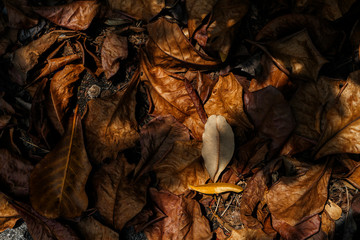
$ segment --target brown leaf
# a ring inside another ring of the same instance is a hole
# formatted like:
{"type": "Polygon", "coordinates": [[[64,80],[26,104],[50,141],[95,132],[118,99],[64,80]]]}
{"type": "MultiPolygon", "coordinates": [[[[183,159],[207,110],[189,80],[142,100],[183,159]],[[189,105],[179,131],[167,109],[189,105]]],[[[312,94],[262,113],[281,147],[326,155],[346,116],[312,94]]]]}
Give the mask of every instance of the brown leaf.
{"type": "Polygon", "coordinates": [[[235,25],[238,24],[248,11],[249,4],[249,0],[223,0],[217,2],[214,7],[213,12],[210,23],[207,29],[208,40],[207,41],[207,49],[218,52],[220,57],[222,61],[225,61],[231,47],[234,35],[235,25]]]}
{"type": "Polygon", "coordinates": [[[277,150],[282,146],[289,136],[295,127],[295,120],[293,116],[289,105],[280,91],[275,88],[271,86],[267,87],[255,92],[246,92],[244,96],[244,102],[247,112],[250,116],[254,123],[255,127],[259,132],[272,140],[270,147],[270,150],[273,152],[277,150]]]}
{"type": "Polygon", "coordinates": [[[144,231],[149,240],[161,239],[165,240],[170,239],[178,240],[182,239],[187,240],[200,240],[211,239],[212,235],[208,220],[202,215],[199,203],[192,199],[187,198],[183,196],[178,196],[162,190],[158,191],[151,187],[150,192],[150,196],[156,205],[167,217],[146,228],[144,231]]]}
{"type": "Polygon", "coordinates": [[[78,54],[73,54],[71,55],[58,58],[50,59],[49,58],[46,62],[46,65],[40,70],[40,74],[38,76],[34,81],[35,81],[38,79],[42,78],[55,71],[76,60],[81,58],[80,57],[78,54]]]}
{"type": "Polygon", "coordinates": [[[71,119],[64,135],[54,149],[39,162],[31,174],[30,183],[30,198],[33,208],[47,218],[56,218],[61,216],[67,218],[72,218],[80,216],[86,209],[88,204],[88,199],[85,190],[85,186],[89,174],[91,170],[91,166],[88,160],[84,145],[82,128],[80,118],[75,111],[75,116],[71,119]]]}
{"type": "Polygon", "coordinates": [[[268,235],[265,233],[260,229],[253,229],[247,228],[243,228],[239,230],[235,230],[235,229],[231,231],[231,236],[228,238],[226,239],[231,240],[260,240],[258,239],[265,240],[269,240],[273,239],[273,237],[268,235]]]}
{"type": "Polygon", "coordinates": [[[69,112],[72,108],[70,104],[73,100],[76,89],[76,84],[80,78],[80,74],[85,70],[84,66],[80,64],[76,65],[72,64],[67,65],[61,70],[55,73],[50,83],[50,96],[51,100],[49,99],[47,108],[48,114],[54,126],[58,126],[57,129],[61,136],[64,132],[64,124],[66,127],[66,121],[65,117],[69,112]]]}
{"type": "Polygon", "coordinates": [[[288,158],[288,162],[296,172],[290,175],[281,177],[279,181],[270,188],[265,197],[268,206],[273,218],[284,222],[289,225],[294,226],[311,217],[323,211],[328,195],[328,184],[331,173],[331,166],[328,162],[315,165],[311,165],[288,158]]]}
{"type": "Polygon", "coordinates": [[[321,133],[321,129],[322,115],[325,107],[328,102],[333,102],[336,97],[339,93],[341,88],[345,83],[344,81],[340,81],[337,79],[333,79],[325,77],[320,77],[316,83],[305,83],[299,86],[297,91],[291,99],[290,104],[293,113],[297,123],[295,130],[295,133],[298,135],[313,141],[317,142],[319,138],[321,133]]]}
{"type": "Polygon", "coordinates": [[[12,106],[3,99],[3,97],[5,94],[4,92],[0,92],[0,109],[1,113],[0,118],[0,130],[1,130],[7,126],[11,119],[13,114],[15,114],[15,111],[12,106]]]}
{"type": "Polygon", "coordinates": [[[233,127],[235,136],[244,136],[246,131],[252,128],[252,124],[250,123],[244,110],[243,95],[243,88],[232,73],[224,76],[220,76],[218,81],[212,91],[211,95],[209,99],[206,103],[204,107],[206,112],[208,116],[213,115],[220,115],[224,116],[228,123],[233,127]]]}
{"type": "Polygon", "coordinates": [[[318,214],[315,215],[293,226],[288,224],[286,221],[276,219],[275,217],[272,217],[272,222],[273,226],[280,234],[283,239],[288,240],[300,240],[307,239],[311,236],[318,232],[320,228],[321,220],[318,214]]]}
{"type": "Polygon", "coordinates": [[[278,17],[271,21],[260,30],[255,39],[257,41],[271,41],[275,40],[280,39],[293,34],[306,28],[311,39],[314,44],[319,51],[326,56],[329,55],[333,55],[337,53],[341,47],[344,37],[344,33],[336,29],[330,24],[325,20],[318,17],[306,14],[289,14],[278,17]]]}
{"type": "Polygon", "coordinates": [[[119,154],[117,158],[102,166],[95,174],[93,179],[93,183],[97,198],[95,205],[100,214],[109,225],[114,226],[117,230],[121,230],[129,220],[130,220],[140,212],[146,203],[146,196],[149,180],[147,177],[139,179],[139,182],[133,182],[129,180],[130,173],[134,170],[135,166],[128,163],[127,160],[123,154],[119,154]]]}
{"type": "Polygon", "coordinates": [[[130,15],[131,16],[137,19],[142,19],[148,21],[153,17],[159,13],[165,6],[165,0],[148,1],[136,0],[124,0],[120,1],[114,0],[107,0],[108,3],[111,9],[120,11],[130,15]]]}
{"type": "Polygon", "coordinates": [[[190,140],[190,136],[188,131],[185,126],[178,122],[177,122],[175,118],[170,115],[165,116],[160,116],[153,119],[142,128],[140,132],[141,158],[138,164],[135,169],[135,175],[140,176],[152,170],[153,167],[162,162],[162,161],[172,150],[176,141],[186,141],[190,140]]]}
{"type": "Polygon", "coordinates": [[[29,14],[29,10],[25,10],[27,9],[31,9],[29,7],[25,5],[18,1],[13,1],[5,0],[4,3],[7,13],[8,19],[8,23],[7,25],[12,28],[21,29],[27,29],[33,27],[38,24],[38,20],[31,17],[27,16],[29,14]]]}
{"type": "Polygon", "coordinates": [[[138,126],[135,117],[136,95],[138,83],[138,74],[135,74],[133,78],[127,87],[111,96],[107,97],[94,99],[88,102],[88,109],[84,121],[85,137],[88,153],[91,161],[98,164],[103,162],[107,158],[115,158],[118,152],[134,146],[139,137],[138,130],[138,126]]]}
{"type": "Polygon", "coordinates": [[[187,126],[198,139],[201,139],[201,135],[203,130],[203,124],[199,117],[193,102],[186,89],[184,79],[179,75],[168,72],[159,67],[151,67],[150,65],[143,56],[141,62],[141,67],[142,75],[141,79],[146,85],[150,94],[151,101],[150,113],[156,116],[163,116],[171,114],[180,122],[187,126]]]}
{"type": "Polygon", "coordinates": [[[211,115],[205,125],[205,129],[202,138],[203,142],[202,151],[202,157],[203,157],[205,166],[213,182],[217,182],[220,175],[229,163],[231,160],[235,149],[234,134],[230,126],[224,117],[220,115],[211,115]]]}
{"type": "Polygon", "coordinates": [[[29,193],[29,180],[30,174],[33,169],[33,167],[30,162],[12,153],[6,149],[0,149],[0,176],[1,190],[9,193],[16,196],[21,197],[26,197],[29,193]]]}
{"type": "Polygon", "coordinates": [[[149,34],[149,40],[146,46],[146,53],[152,65],[163,67],[172,72],[177,71],[185,70],[185,66],[194,69],[207,69],[210,67],[215,66],[219,63],[205,54],[198,51],[193,47],[178,25],[165,20],[165,18],[161,18],[156,21],[147,25],[147,27],[149,34]]]}
{"type": "Polygon", "coordinates": [[[77,228],[78,232],[79,231],[82,238],[88,240],[118,240],[119,238],[119,234],[108,227],[102,224],[94,218],[92,217],[86,217],[88,218],[81,219],[81,221],[76,224],[77,228]]]}
{"type": "Polygon", "coordinates": [[[185,87],[192,101],[202,122],[205,124],[208,118],[208,117],[204,109],[203,103],[198,95],[198,94],[190,82],[186,79],[185,80],[185,87]]]}
{"type": "Polygon", "coordinates": [[[350,74],[346,83],[333,101],[329,103],[329,105],[322,121],[324,123],[322,126],[322,134],[316,149],[316,159],[332,154],[341,153],[360,153],[360,145],[357,137],[360,133],[360,124],[359,126],[360,111],[358,107],[360,101],[359,96],[360,71],[357,71],[350,74]]]}
{"type": "Polygon", "coordinates": [[[113,33],[108,33],[103,43],[101,50],[101,62],[107,79],[111,78],[112,76],[116,74],[120,67],[120,63],[119,60],[123,60],[127,58],[128,54],[128,47],[127,38],[122,36],[118,36],[117,34],[113,33]]]}
{"type": "Polygon", "coordinates": [[[153,170],[155,171],[157,179],[159,180],[159,186],[177,195],[183,194],[188,188],[188,184],[195,185],[200,185],[204,184],[209,178],[208,174],[202,163],[201,156],[201,143],[194,141],[178,141],[174,143],[172,149],[163,160],[159,163],[153,166],[153,170]]]}
{"type": "Polygon", "coordinates": [[[340,218],[342,214],[342,210],[337,204],[333,202],[329,199],[326,205],[325,206],[325,210],[330,218],[335,221],[339,219],[341,219],[340,218]]]}
{"type": "Polygon", "coordinates": [[[99,10],[100,4],[96,1],[77,1],[62,5],[54,6],[34,7],[33,10],[40,15],[45,18],[49,20],[57,25],[68,28],[74,30],[86,30],[89,26],[94,18],[97,14],[99,10]]]}
{"type": "MultiPolygon", "coordinates": [[[[60,35],[65,33],[59,31],[55,31],[45,34],[38,39],[30,42],[29,44],[23,47],[16,50],[13,54],[13,60],[12,58],[13,67],[10,71],[10,75],[12,76],[12,80],[20,85],[24,85],[27,78],[27,72],[33,68],[38,62],[39,57],[57,41],[60,35]]],[[[64,35],[71,35],[75,33],[68,33],[64,35]]]]}
{"type": "Polygon", "coordinates": [[[18,213],[12,206],[9,202],[6,195],[0,192],[0,232],[2,232],[7,229],[9,228],[13,228],[18,220],[20,219],[20,217],[18,213]]]}
{"type": "Polygon", "coordinates": [[[300,79],[316,81],[321,68],[327,61],[318,51],[312,42],[306,30],[304,30],[291,35],[277,41],[266,44],[268,50],[272,56],[277,62],[278,67],[282,67],[286,69],[290,74],[292,76],[300,79]]]}
{"type": "Polygon", "coordinates": [[[30,234],[34,240],[55,240],[53,239],[62,240],[80,240],[74,231],[70,227],[59,222],[55,220],[49,219],[42,216],[29,206],[19,202],[12,202],[13,207],[15,208],[27,224],[27,228],[30,234]]]}
{"type": "Polygon", "coordinates": [[[213,9],[217,1],[218,0],[206,0],[202,1],[198,0],[187,0],[186,3],[186,8],[188,15],[188,25],[189,33],[190,37],[192,37],[195,31],[201,24],[205,17],[209,15],[213,9]]]}

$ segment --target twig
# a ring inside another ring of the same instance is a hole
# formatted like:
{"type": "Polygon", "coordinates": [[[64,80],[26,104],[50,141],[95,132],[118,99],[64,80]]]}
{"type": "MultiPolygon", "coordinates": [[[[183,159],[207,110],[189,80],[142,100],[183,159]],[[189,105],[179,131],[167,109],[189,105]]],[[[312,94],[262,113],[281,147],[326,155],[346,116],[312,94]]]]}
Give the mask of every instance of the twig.
{"type": "Polygon", "coordinates": [[[229,208],[231,204],[235,197],[235,195],[233,195],[228,204],[224,211],[221,213],[220,217],[224,217],[223,216],[225,213],[229,208]]]}

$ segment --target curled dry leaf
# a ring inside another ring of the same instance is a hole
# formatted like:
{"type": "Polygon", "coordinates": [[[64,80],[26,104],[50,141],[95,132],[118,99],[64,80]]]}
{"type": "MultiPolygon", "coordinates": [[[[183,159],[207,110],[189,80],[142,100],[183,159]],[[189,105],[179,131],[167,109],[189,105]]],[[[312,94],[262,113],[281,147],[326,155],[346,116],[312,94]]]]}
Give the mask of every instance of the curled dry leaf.
{"type": "Polygon", "coordinates": [[[208,221],[205,216],[202,215],[200,206],[198,202],[192,199],[184,197],[183,195],[178,196],[162,190],[158,191],[151,187],[150,191],[150,195],[153,201],[159,209],[162,212],[167,216],[161,220],[146,228],[144,231],[149,240],[164,240],[171,239],[178,240],[182,239],[187,240],[201,240],[212,239],[212,235],[208,221]]]}
{"type": "Polygon", "coordinates": [[[247,113],[249,114],[254,123],[255,127],[259,132],[272,140],[270,147],[270,150],[273,151],[278,150],[282,146],[289,136],[295,127],[295,120],[292,114],[290,107],[288,103],[283,96],[281,92],[272,86],[267,87],[255,92],[246,92],[244,96],[244,101],[246,108],[247,113]]]}
{"type": "Polygon", "coordinates": [[[18,220],[20,219],[20,215],[18,213],[9,202],[6,195],[0,192],[0,232],[2,232],[7,229],[9,228],[13,228],[18,220]]]}
{"type": "Polygon", "coordinates": [[[92,240],[118,240],[119,238],[119,234],[108,227],[102,224],[94,218],[92,217],[89,217],[82,219],[76,224],[77,228],[80,234],[83,239],[92,240]]]}
{"type": "Polygon", "coordinates": [[[29,180],[30,174],[33,169],[33,167],[30,162],[12,153],[6,149],[0,149],[0,176],[1,190],[15,196],[20,197],[26,197],[29,193],[29,180]]]}
{"type": "MultiPolygon", "coordinates": [[[[24,85],[27,77],[27,72],[33,68],[38,62],[39,57],[57,41],[60,35],[65,33],[59,31],[55,31],[45,34],[38,39],[30,42],[29,44],[23,47],[16,50],[13,54],[13,60],[12,58],[13,67],[10,71],[10,75],[12,76],[12,80],[21,85],[24,85]]],[[[64,35],[75,35],[75,33],[69,32],[64,35]]]]}
{"type": "Polygon", "coordinates": [[[328,195],[328,184],[331,173],[331,169],[328,162],[315,165],[310,165],[298,161],[294,159],[286,158],[290,160],[288,164],[292,164],[296,171],[295,175],[281,177],[278,182],[271,187],[265,196],[265,199],[273,218],[283,221],[289,225],[294,226],[315,215],[323,211],[328,195]]]}
{"type": "Polygon", "coordinates": [[[102,165],[102,166],[95,174],[92,180],[96,195],[96,200],[95,205],[100,214],[108,225],[113,226],[118,230],[121,230],[129,220],[130,220],[140,212],[146,203],[146,195],[149,181],[148,178],[142,178],[135,182],[129,180],[131,172],[134,170],[135,166],[128,163],[127,160],[123,154],[119,154],[117,158],[112,160],[108,163],[102,165]]]}
{"type": "Polygon", "coordinates": [[[272,56],[276,61],[278,65],[287,70],[290,74],[292,76],[300,79],[316,81],[320,70],[323,65],[328,61],[321,55],[313,44],[308,34],[307,30],[302,30],[302,31],[286,37],[277,41],[266,44],[268,50],[272,56]]]}
{"type": "Polygon", "coordinates": [[[80,240],[74,231],[70,227],[55,220],[49,219],[40,215],[40,214],[29,206],[25,204],[18,202],[13,201],[12,204],[17,211],[21,217],[26,222],[28,230],[33,239],[38,240],[55,240],[53,239],[62,240],[80,240]]]}
{"type": "Polygon", "coordinates": [[[335,203],[329,199],[326,205],[325,206],[325,210],[330,218],[335,221],[339,219],[341,219],[340,218],[342,214],[342,209],[335,203]]]}
{"type": "Polygon", "coordinates": [[[158,14],[165,6],[165,0],[153,0],[149,1],[135,0],[120,0],[122,1],[114,0],[107,0],[108,3],[111,9],[116,10],[118,10],[133,17],[137,19],[142,19],[147,21],[151,20],[151,18],[158,14]]]}
{"type": "Polygon", "coordinates": [[[243,188],[237,185],[229,183],[209,183],[207,184],[194,186],[189,184],[188,187],[192,190],[205,194],[219,194],[227,192],[232,192],[239,193],[243,191],[243,188]]]}
{"type": "Polygon", "coordinates": [[[56,218],[61,216],[67,218],[72,218],[80,216],[86,209],[88,204],[88,199],[85,190],[85,186],[89,174],[91,170],[91,166],[88,160],[84,145],[82,128],[80,118],[75,114],[69,122],[66,132],[54,149],[39,162],[31,174],[30,183],[30,200],[34,209],[47,218],[56,218]]]}
{"type": "Polygon", "coordinates": [[[76,84],[80,78],[81,73],[85,70],[84,66],[80,64],[76,65],[72,64],[67,65],[61,70],[55,73],[50,83],[50,97],[51,101],[48,101],[48,106],[47,108],[50,120],[54,126],[58,126],[58,132],[62,135],[64,132],[64,125],[66,125],[66,120],[65,116],[69,113],[70,109],[72,109],[71,103],[73,100],[76,89],[76,84]]]}
{"type": "Polygon", "coordinates": [[[188,25],[189,33],[190,37],[192,37],[195,31],[201,24],[205,17],[209,15],[213,9],[213,8],[218,1],[216,0],[187,0],[186,3],[186,8],[188,15],[188,25]]]}
{"type": "Polygon", "coordinates": [[[205,125],[205,129],[202,138],[203,142],[202,151],[202,155],[204,160],[205,166],[213,182],[216,182],[222,172],[226,167],[232,158],[234,151],[235,147],[234,138],[234,134],[231,127],[223,116],[219,115],[211,115],[205,125]]]}
{"type": "Polygon", "coordinates": [[[360,153],[360,143],[358,139],[360,132],[360,110],[358,107],[360,99],[359,100],[360,93],[359,89],[360,77],[360,71],[357,71],[350,74],[345,84],[338,94],[334,100],[330,102],[322,120],[324,124],[321,126],[322,134],[316,147],[316,160],[327,155],[339,153],[360,153]]]}
{"type": "Polygon", "coordinates": [[[147,28],[149,33],[149,40],[146,46],[146,52],[151,63],[155,66],[165,67],[169,71],[177,71],[186,69],[186,67],[197,69],[209,69],[209,67],[215,66],[220,63],[198,51],[192,46],[188,39],[183,33],[179,26],[175,23],[171,23],[164,18],[160,18],[155,22],[148,24],[147,28]]]}
{"type": "Polygon", "coordinates": [[[157,178],[159,181],[159,186],[177,195],[183,194],[188,188],[188,184],[195,185],[200,185],[204,184],[210,178],[204,166],[201,157],[201,143],[196,141],[175,141],[171,150],[162,161],[152,167],[155,172],[157,178]]]}
{"type": "Polygon", "coordinates": [[[101,62],[107,79],[111,78],[112,76],[116,74],[120,67],[120,63],[119,60],[123,60],[127,58],[128,54],[128,47],[127,38],[122,36],[118,36],[117,34],[113,33],[108,33],[103,43],[101,51],[101,62]]]}
{"type": "Polygon", "coordinates": [[[135,169],[135,175],[140,176],[149,171],[155,166],[161,163],[173,148],[176,141],[186,141],[190,140],[190,136],[188,131],[186,127],[180,123],[176,121],[176,119],[170,115],[165,116],[160,116],[153,119],[142,128],[140,134],[141,154],[141,158],[138,164],[135,169]]]}
{"type": "Polygon", "coordinates": [[[60,26],[65,27],[69,29],[76,30],[85,30],[87,29],[98,12],[100,5],[97,1],[75,1],[77,2],[72,2],[65,5],[52,6],[40,7],[34,7],[33,10],[37,13],[43,17],[60,26]]]}
{"type": "Polygon", "coordinates": [[[88,102],[88,109],[84,121],[85,138],[88,152],[91,161],[98,164],[103,162],[107,158],[115,158],[118,152],[126,149],[135,146],[135,142],[139,139],[138,126],[135,117],[136,95],[138,83],[138,74],[135,73],[134,77],[126,88],[108,97],[93,99],[88,102]]]}

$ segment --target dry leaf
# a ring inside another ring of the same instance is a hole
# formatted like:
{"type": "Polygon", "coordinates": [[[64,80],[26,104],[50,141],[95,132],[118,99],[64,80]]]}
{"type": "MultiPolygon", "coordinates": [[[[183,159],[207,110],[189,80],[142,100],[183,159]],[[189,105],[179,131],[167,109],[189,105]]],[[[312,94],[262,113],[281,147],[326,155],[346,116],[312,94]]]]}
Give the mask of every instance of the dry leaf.
{"type": "Polygon", "coordinates": [[[2,191],[6,191],[10,194],[20,197],[26,197],[29,193],[29,180],[30,174],[33,169],[33,167],[30,162],[24,159],[23,158],[12,153],[6,149],[0,149],[0,179],[1,187],[2,191]]]}
{"type": "Polygon", "coordinates": [[[18,1],[13,1],[5,0],[3,2],[5,6],[7,14],[8,19],[8,23],[7,25],[12,28],[21,29],[27,29],[33,27],[38,24],[38,20],[27,16],[29,13],[29,11],[25,9],[29,9],[28,6],[21,4],[20,5],[18,1]]]}
{"type": "Polygon", "coordinates": [[[202,215],[199,203],[192,199],[187,198],[182,195],[178,196],[162,190],[158,191],[151,187],[150,191],[150,195],[153,201],[160,210],[162,212],[167,216],[161,220],[146,228],[144,231],[149,240],[166,240],[170,239],[177,240],[201,240],[212,239],[212,235],[208,221],[205,216],[202,215]]]}
{"type": "Polygon", "coordinates": [[[291,76],[301,79],[316,81],[320,70],[323,65],[328,61],[321,55],[313,44],[306,30],[304,30],[279,40],[266,44],[268,50],[272,56],[277,62],[279,66],[278,67],[282,66],[284,68],[289,72],[291,76]]]}
{"type": "Polygon", "coordinates": [[[203,141],[202,151],[202,155],[204,159],[205,166],[213,182],[217,181],[220,175],[232,158],[234,151],[235,147],[234,138],[234,134],[231,127],[223,116],[219,115],[211,115],[205,125],[205,129],[202,137],[203,141]]]}
{"type": "Polygon", "coordinates": [[[288,163],[293,165],[296,173],[289,176],[284,176],[270,188],[265,197],[266,202],[273,217],[290,225],[294,226],[315,215],[323,211],[328,197],[328,184],[331,173],[331,168],[328,162],[315,165],[311,165],[300,162],[294,159],[287,158],[288,163]]]}
{"type": "Polygon", "coordinates": [[[9,228],[13,228],[18,220],[20,219],[20,217],[18,213],[9,202],[6,195],[0,192],[0,233],[9,228]]]}
{"type": "Polygon", "coordinates": [[[96,196],[96,200],[95,205],[100,214],[108,225],[113,226],[118,230],[121,230],[129,220],[130,220],[140,212],[146,203],[146,196],[148,184],[149,182],[147,178],[143,178],[136,182],[129,181],[130,173],[134,170],[135,166],[128,163],[127,160],[123,154],[119,154],[117,158],[112,160],[108,163],[103,164],[101,168],[96,172],[92,180],[96,196]]]}
{"type": "Polygon", "coordinates": [[[260,229],[253,229],[247,228],[243,228],[239,230],[235,230],[235,229],[231,231],[231,236],[228,238],[226,239],[231,240],[269,240],[273,239],[273,237],[268,235],[260,229]]]}
{"type": "Polygon", "coordinates": [[[54,218],[61,217],[72,218],[80,216],[86,209],[88,204],[88,199],[85,190],[85,186],[89,174],[91,170],[91,166],[88,160],[84,145],[82,128],[80,117],[75,115],[70,119],[68,127],[64,135],[56,147],[39,162],[31,174],[30,183],[30,198],[33,208],[47,218],[54,218]]]}
{"type": "Polygon", "coordinates": [[[102,224],[94,218],[92,217],[86,217],[88,218],[81,219],[81,221],[76,224],[77,228],[78,232],[79,231],[82,238],[88,240],[119,240],[119,234],[108,227],[102,224]]]}
{"type": "Polygon", "coordinates": [[[118,36],[117,34],[113,33],[109,33],[106,37],[102,46],[101,51],[101,62],[107,79],[111,78],[112,76],[116,74],[120,67],[120,63],[119,60],[123,60],[127,58],[128,54],[128,47],[127,38],[122,36],[118,36]]]}
{"type": "Polygon", "coordinates": [[[135,169],[135,175],[140,176],[152,170],[156,165],[161,164],[162,160],[166,157],[173,148],[176,141],[186,141],[190,140],[190,136],[188,131],[185,126],[178,122],[177,122],[175,118],[170,115],[165,116],[161,116],[153,119],[142,128],[140,132],[141,158],[138,164],[135,169]]]}
{"type": "Polygon", "coordinates": [[[359,89],[360,77],[360,71],[357,71],[350,74],[343,88],[332,102],[328,103],[328,107],[322,120],[322,134],[320,139],[316,148],[316,160],[327,155],[339,153],[360,153],[360,145],[357,137],[360,133],[360,127],[359,123],[360,111],[358,107],[360,99],[359,100],[360,93],[359,89]]]}
{"type": "Polygon", "coordinates": [[[131,16],[137,19],[142,19],[148,21],[153,17],[159,13],[165,6],[165,0],[153,0],[149,1],[135,0],[120,0],[122,1],[114,0],[107,0],[108,3],[111,9],[120,11],[130,15],[131,16]]]}
{"type": "Polygon", "coordinates": [[[194,186],[189,184],[188,187],[192,190],[205,194],[219,194],[227,192],[232,192],[239,193],[243,191],[243,188],[237,185],[229,183],[209,183],[207,184],[194,186]]]}
{"type": "Polygon", "coordinates": [[[159,186],[177,195],[183,194],[188,188],[188,184],[195,185],[199,185],[204,184],[210,178],[204,166],[201,157],[201,143],[194,141],[175,141],[171,150],[162,161],[152,167],[155,172],[157,178],[159,181],[159,186]]]}
{"type": "Polygon", "coordinates": [[[119,151],[135,146],[135,142],[139,139],[138,128],[135,117],[136,95],[138,83],[137,73],[133,78],[127,87],[111,96],[102,98],[93,99],[88,102],[88,109],[84,121],[84,127],[86,144],[90,160],[93,162],[98,164],[103,162],[107,158],[115,158],[119,151]]]}
{"type": "Polygon", "coordinates": [[[52,6],[38,7],[34,7],[33,10],[37,13],[43,17],[60,26],[68,28],[74,30],[86,30],[89,26],[94,18],[97,14],[99,10],[100,4],[96,1],[75,1],[77,2],[72,2],[65,5],[52,6]]]}
{"type": "Polygon", "coordinates": [[[201,24],[205,17],[209,15],[213,9],[213,8],[218,1],[219,0],[187,0],[186,3],[186,8],[188,15],[188,25],[189,33],[190,37],[192,37],[195,31],[201,24]]]}
{"type": "Polygon", "coordinates": [[[18,202],[13,202],[12,204],[13,206],[24,220],[26,222],[27,228],[30,234],[34,240],[55,240],[53,239],[62,240],[80,240],[74,231],[68,226],[55,220],[49,219],[42,216],[29,206],[25,204],[18,202]]]}
{"type": "Polygon", "coordinates": [[[342,214],[342,209],[336,204],[329,199],[326,205],[325,206],[325,210],[331,219],[335,221],[339,219],[341,219],[340,218],[342,214]]]}
{"type": "Polygon", "coordinates": [[[193,47],[178,25],[176,23],[172,23],[163,18],[161,18],[156,21],[147,25],[147,27],[149,34],[149,40],[146,46],[146,53],[152,65],[163,67],[172,72],[176,71],[185,70],[185,66],[191,69],[209,69],[209,67],[215,66],[219,63],[205,54],[198,51],[193,47]]]}

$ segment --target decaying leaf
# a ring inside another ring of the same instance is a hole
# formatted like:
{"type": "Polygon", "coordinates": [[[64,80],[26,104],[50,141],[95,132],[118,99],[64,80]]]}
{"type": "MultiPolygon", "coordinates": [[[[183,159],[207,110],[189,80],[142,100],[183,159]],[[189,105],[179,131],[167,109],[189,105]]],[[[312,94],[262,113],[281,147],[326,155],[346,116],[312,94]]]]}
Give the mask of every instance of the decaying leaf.
{"type": "Polygon", "coordinates": [[[119,234],[108,227],[102,224],[94,218],[92,217],[86,217],[88,218],[81,219],[81,221],[77,224],[77,228],[80,233],[80,234],[83,239],[92,240],[118,240],[119,238],[119,234]]]}
{"type": "Polygon", "coordinates": [[[292,226],[294,226],[307,219],[323,211],[327,200],[328,188],[328,184],[331,173],[328,162],[314,165],[310,165],[297,161],[298,160],[288,158],[295,169],[295,173],[291,173],[291,175],[282,177],[279,181],[270,188],[265,197],[267,203],[272,216],[277,219],[283,221],[292,226]]]}
{"type": "Polygon", "coordinates": [[[189,33],[190,37],[192,37],[196,29],[200,26],[203,19],[209,14],[210,14],[213,9],[214,5],[216,4],[217,0],[187,0],[186,3],[186,7],[188,15],[188,25],[189,33]]]}
{"type": "Polygon", "coordinates": [[[175,141],[170,152],[163,158],[161,162],[153,166],[153,169],[159,182],[159,186],[177,195],[183,194],[188,188],[188,184],[195,185],[200,185],[204,184],[210,178],[204,166],[201,157],[201,143],[196,141],[175,141]]]}
{"type": "Polygon", "coordinates": [[[312,42],[306,30],[304,30],[284,38],[283,39],[266,44],[268,49],[270,53],[278,63],[278,64],[284,68],[289,72],[291,76],[302,79],[316,81],[321,68],[327,61],[318,51],[312,42]]]}
{"type": "Polygon", "coordinates": [[[188,187],[192,190],[205,194],[219,194],[227,192],[233,192],[238,193],[243,191],[243,188],[237,185],[228,183],[209,183],[207,184],[194,186],[189,184],[188,187]]]}
{"type": "Polygon", "coordinates": [[[0,232],[2,232],[7,229],[10,228],[12,228],[20,218],[20,217],[18,213],[9,202],[6,195],[0,192],[0,232]]]}
{"type": "Polygon", "coordinates": [[[43,17],[60,26],[68,28],[74,30],[85,30],[87,29],[98,12],[100,5],[97,1],[75,1],[77,2],[72,2],[65,5],[54,6],[40,7],[35,7],[34,11],[43,17]]]}
{"type": "Polygon", "coordinates": [[[244,229],[236,230],[235,229],[231,231],[231,236],[228,238],[226,239],[231,240],[258,240],[260,239],[265,240],[269,240],[273,239],[273,237],[268,235],[261,230],[262,229],[258,229],[242,228],[244,229]]]}
{"type": "Polygon", "coordinates": [[[30,174],[33,169],[32,164],[27,160],[10,152],[9,150],[5,149],[0,149],[0,183],[1,185],[0,190],[19,197],[26,197],[29,193],[29,180],[30,174]]]}
{"type": "Polygon", "coordinates": [[[146,47],[146,52],[151,63],[155,66],[166,67],[170,71],[184,70],[186,66],[191,68],[200,69],[207,69],[210,67],[215,66],[220,63],[210,57],[194,48],[189,41],[180,28],[176,23],[172,23],[163,18],[161,18],[156,21],[148,25],[147,28],[149,32],[149,40],[146,47]]]}
{"type": "Polygon", "coordinates": [[[126,59],[128,54],[128,47],[127,38],[122,36],[118,36],[117,34],[113,33],[109,33],[106,37],[102,46],[101,53],[101,62],[107,79],[111,78],[118,71],[120,67],[120,63],[117,61],[126,59]]]}
{"type": "Polygon", "coordinates": [[[146,228],[144,231],[149,240],[156,240],[160,239],[163,240],[171,239],[178,240],[182,239],[187,240],[202,240],[211,239],[212,235],[208,220],[202,215],[199,203],[192,199],[187,198],[182,195],[178,196],[162,190],[160,192],[152,188],[150,190],[150,196],[158,208],[167,216],[161,220],[146,228]]]}
{"type": "Polygon", "coordinates": [[[94,99],[88,102],[88,109],[84,121],[85,140],[90,160],[96,163],[102,163],[107,158],[115,158],[119,151],[135,146],[135,142],[139,139],[138,127],[135,117],[136,94],[138,83],[137,73],[133,78],[127,87],[111,96],[107,97],[94,99]]]}
{"type": "Polygon", "coordinates": [[[92,180],[96,195],[96,200],[95,205],[100,214],[108,225],[113,226],[118,230],[121,230],[129,220],[130,220],[140,212],[146,203],[147,188],[149,183],[148,178],[142,178],[136,182],[129,180],[131,172],[134,170],[135,166],[127,162],[127,160],[123,154],[119,154],[117,158],[102,166],[95,174],[94,178],[92,180]]]}
{"type": "Polygon", "coordinates": [[[205,125],[205,130],[202,138],[203,140],[202,155],[204,159],[205,166],[213,182],[217,181],[220,175],[232,158],[234,151],[235,146],[234,139],[234,134],[231,127],[223,116],[219,115],[211,115],[205,125]]]}
{"type": "Polygon", "coordinates": [[[165,0],[153,0],[149,1],[135,0],[123,0],[119,1],[115,0],[107,0],[108,4],[109,4],[111,9],[121,11],[137,19],[142,19],[148,21],[153,17],[159,13],[165,6],[165,0]]]}
{"type": "Polygon", "coordinates": [[[80,216],[82,212],[86,210],[88,203],[88,199],[85,190],[85,186],[89,174],[91,170],[91,166],[88,160],[84,144],[82,128],[80,118],[75,114],[69,122],[66,132],[60,141],[50,153],[46,155],[44,159],[38,163],[31,174],[30,183],[30,198],[33,208],[47,218],[56,218],[60,216],[68,218],[72,218],[80,216]]]}
{"type": "Polygon", "coordinates": [[[188,131],[185,126],[178,122],[177,122],[175,118],[170,115],[165,116],[161,116],[153,119],[141,129],[140,135],[141,153],[141,158],[135,169],[135,175],[142,175],[149,171],[162,161],[170,152],[173,148],[176,141],[185,141],[190,140],[190,136],[188,131]]]}
{"type": "Polygon", "coordinates": [[[76,234],[69,226],[59,222],[55,220],[49,219],[41,215],[36,211],[29,206],[25,204],[18,202],[13,201],[12,205],[17,211],[21,217],[26,222],[28,230],[33,239],[38,240],[52,240],[56,239],[61,240],[80,240],[76,234]]]}

